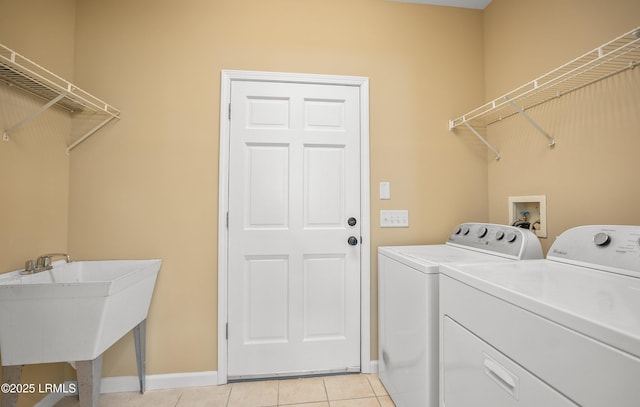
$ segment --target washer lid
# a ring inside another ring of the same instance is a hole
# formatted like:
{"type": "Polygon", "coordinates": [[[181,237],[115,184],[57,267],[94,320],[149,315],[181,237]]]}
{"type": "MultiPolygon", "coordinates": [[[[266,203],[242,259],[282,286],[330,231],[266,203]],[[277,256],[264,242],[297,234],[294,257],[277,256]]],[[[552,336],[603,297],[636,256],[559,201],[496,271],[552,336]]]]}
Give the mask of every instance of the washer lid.
{"type": "Polygon", "coordinates": [[[443,265],[440,269],[441,273],[574,330],[629,353],[640,357],[640,279],[575,265],[564,264],[549,260],[528,260],[517,262],[494,264],[460,265],[443,265]]]}
{"type": "Polygon", "coordinates": [[[511,262],[513,260],[490,254],[443,244],[443,245],[394,246],[384,247],[379,247],[378,252],[380,254],[393,259],[424,273],[438,273],[441,264],[493,263],[500,262],[511,262]]]}

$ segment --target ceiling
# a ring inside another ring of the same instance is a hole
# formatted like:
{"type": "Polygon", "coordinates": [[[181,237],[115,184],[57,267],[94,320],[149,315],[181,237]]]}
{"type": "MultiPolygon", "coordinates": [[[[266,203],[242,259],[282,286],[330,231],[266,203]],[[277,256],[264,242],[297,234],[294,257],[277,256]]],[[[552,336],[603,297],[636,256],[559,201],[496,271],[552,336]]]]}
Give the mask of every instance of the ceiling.
{"type": "Polygon", "coordinates": [[[402,2],[415,3],[436,5],[466,8],[480,9],[484,9],[492,0],[394,0],[392,1],[402,2]]]}

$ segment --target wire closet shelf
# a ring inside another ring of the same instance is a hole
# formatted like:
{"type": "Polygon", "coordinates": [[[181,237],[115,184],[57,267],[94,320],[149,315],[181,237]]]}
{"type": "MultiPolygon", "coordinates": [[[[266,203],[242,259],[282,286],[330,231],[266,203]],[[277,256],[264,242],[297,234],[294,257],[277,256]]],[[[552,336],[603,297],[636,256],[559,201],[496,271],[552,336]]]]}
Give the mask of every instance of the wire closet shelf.
{"type": "Polygon", "coordinates": [[[453,130],[459,126],[464,125],[474,132],[496,155],[499,160],[499,153],[489,145],[477,132],[474,127],[490,125],[517,114],[521,115],[549,139],[551,147],[556,142],[526,114],[526,110],[622,72],[636,67],[640,61],[640,26],[543,75],[459,117],[449,121],[449,129],[453,130]]]}
{"type": "Polygon", "coordinates": [[[105,119],[95,127],[86,133],[67,148],[67,152],[70,151],[113,119],[119,118],[120,114],[119,110],[27,58],[5,46],[0,43],[0,81],[46,101],[46,104],[17,123],[10,127],[5,129],[3,133],[3,141],[9,141],[9,135],[27,123],[52,106],[56,106],[71,113],[88,112],[104,115],[105,119]]]}

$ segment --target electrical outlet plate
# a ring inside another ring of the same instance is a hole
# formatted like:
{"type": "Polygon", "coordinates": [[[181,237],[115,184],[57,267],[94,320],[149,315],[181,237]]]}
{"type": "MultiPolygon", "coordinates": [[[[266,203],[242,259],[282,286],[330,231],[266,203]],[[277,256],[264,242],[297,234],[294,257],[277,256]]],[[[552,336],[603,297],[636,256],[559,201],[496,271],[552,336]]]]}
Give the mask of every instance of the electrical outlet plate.
{"type": "Polygon", "coordinates": [[[380,210],[380,227],[409,227],[409,221],[408,210],[380,210]]]}

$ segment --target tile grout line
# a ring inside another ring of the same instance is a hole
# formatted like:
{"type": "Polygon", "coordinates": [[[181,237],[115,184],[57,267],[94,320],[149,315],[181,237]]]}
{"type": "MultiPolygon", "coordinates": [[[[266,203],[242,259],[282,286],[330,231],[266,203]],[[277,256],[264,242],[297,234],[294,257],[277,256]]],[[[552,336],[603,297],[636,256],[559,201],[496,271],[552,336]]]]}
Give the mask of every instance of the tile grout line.
{"type": "Polygon", "coordinates": [[[229,387],[229,392],[227,396],[227,401],[225,405],[226,407],[230,407],[229,406],[231,395],[231,393],[233,390],[234,385],[233,384],[229,384],[230,388],[229,387]]]}
{"type": "Polygon", "coordinates": [[[369,377],[367,376],[365,376],[366,379],[374,396],[378,402],[378,404],[380,404],[378,400],[377,399],[377,395],[375,390],[371,382],[369,377]]]}
{"type": "Polygon", "coordinates": [[[327,402],[327,406],[330,407],[331,405],[328,394],[328,392],[325,380],[326,380],[326,377],[323,377],[322,380],[323,385],[327,402]]]}
{"type": "Polygon", "coordinates": [[[366,376],[367,382],[369,385],[377,402],[379,407],[382,407],[380,400],[371,382],[370,377],[371,376],[366,376]]]}
{"type": "Polygon", "coordinates": [[[182,392],[184,391],[181,391],[175,404],[174,407],[178,407],[179,403],[180,405],[180,400],[181,400],[184,393],[182,392]]]}

